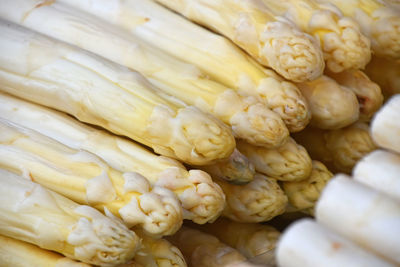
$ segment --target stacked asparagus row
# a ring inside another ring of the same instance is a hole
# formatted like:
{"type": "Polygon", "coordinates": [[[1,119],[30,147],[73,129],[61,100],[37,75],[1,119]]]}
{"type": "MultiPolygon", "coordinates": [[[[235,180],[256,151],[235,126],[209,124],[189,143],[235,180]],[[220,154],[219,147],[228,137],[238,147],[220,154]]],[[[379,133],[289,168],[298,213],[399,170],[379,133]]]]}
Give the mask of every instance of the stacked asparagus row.
{"type": "Polygon", "coordinates": [[[400,167],[400,150],[398,134],[400,125],[397,119],[400,115],[400,95],[395,95],[376,113],[371,124],[371,135],[373,139],[380,148],[361,159],[353,170],[352,177],[342,174],[338,174],[328,183],[316,205],[316,222],[306,220],[298,222],[286,231],[279,243],[277,255],[280,266],[331,266],[396,266],[400,264],[399,236],[400,222],[400,181],[398,175],[400,167]]]}
{"type": "MultiPolygon", "coordinates": [[[[278,231],[262,223],[281,215],[296,212],[320,216],[315,207],[322,191],[335,172],[351,172],[359,159],[377,148],[374,142],[380,138],[381,144],[396,137],[377,134],[373,141],[369,132],[369,122],[384,101],[381,89],[369,77],[387,90],[385,96],[395,92],[397,72],[390,71],[386,80],[379,80],[380,61],[397,59],[398,11],[383,3],[368,0],[359,8],[353,0],[348,11],[343,1],[307,0],[254,0],[230,1],[188,0],[182,1],[146,0],[5,0],[0,2],[0,180],[4,190],[4,202],[11,207],[32,202],[37,208],[29,212],[21,206],[22,216],[8,218],[7,206],[0,214],[0,237],[0,241],[12,244],[6,252],[0,251],[0,256],[12,264],[26,261],[83,266],[90,264],[105,266],[227,266],[275,265],[275,246],[280,235],[278,231]],[[52,229],[62,229],[62,238],[50,232],[48,236],[37,230],[42,212],[46,215],[58,217],[52,229]],[[98,241],[92,233],[99,221],[106,222],[122,237],[115,242],[108,241],[117,235],[108,230],[98,241]],[[8,183],[14,178],[33,190],[17,189],[20,198],[8,197],[8,183]],[[60,207],[70,218],[56,210],[48,213],[52,198],[68,205],[67,209],[60,207]],[[370,43],[375,53],[392,59],[374,59],[367,67],[367,76],[362,70],[371,58],[370,43]],[[63,220],[71,224],[80,216],[85,216],[85,228],[61,224],[63,220]],[[40,259],[30,254],[22,255],[20,250],[33,250],[44,256],[40,259]],[[83,204],[78,217],[69,209],[83,204]],[[32,200],[31,191],[46,192],[32,200]],[[54,238],[62,239],[62,245],[51,246],[54,238]],[[358,17],[361,13],[375,18],[370,21],[358,17]],[[47,250],[64,254],[66,258],[47,250]],[[77,230],[70,235],[70,227],[77,230]]],[[[365,254],[353,244],[346,243],[348,253],[365,254]]],[[[384,183],[381,190],[397,197],[397,186],[387,190],[384,183]]],[[[395,178],[389,175],[384,178],[387,184],[396,184],[395,178]]],[[[321,228],[313,236],[320,239],[327,231],[321,228]]],[[[371,256],[369,264],[387,264],[371,256]]],[[[378,183],[372,178],[368,178],[370,186],[378,183]]],[[[377,155],[384,160],[392,155],[377,155]]],[[[347,253],[340,260],[349,260],[347,253]]]]}

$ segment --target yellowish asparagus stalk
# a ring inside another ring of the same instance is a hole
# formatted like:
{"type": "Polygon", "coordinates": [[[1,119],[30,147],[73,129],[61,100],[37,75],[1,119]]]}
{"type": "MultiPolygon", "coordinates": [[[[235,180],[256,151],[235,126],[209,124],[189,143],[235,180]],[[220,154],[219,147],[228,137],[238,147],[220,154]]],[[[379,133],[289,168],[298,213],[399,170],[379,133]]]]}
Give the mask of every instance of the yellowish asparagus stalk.
{"type": "Polygon", "coordinates": [[[60,112],[0,93],[0,117],[36,131],[70,147],[89,151],[102,159],[111,167],[121,172],[136,172],[144,176],[152,186],[161,186],[170,190],[179,198],[183,212],[183,218],[192,220],[197,223],[203,223],[214,220],[220,215],[225,204],[223,192],[218,185],[214,183],[208,173],[198,170],[187,171],[185,167],[177,161],[163,156],[158,156],[139,145],[131,141],[81,123],[75,119],[60,112]]]}
{"type": "MultiPolygon", "coordinates": [[[[163,4],[192,20],[223,35],[231,40],[247,52],[264,66],[270,67],[289,80],[298,81],[312,80],[322,74],[324,66],[323,56],[318,43],[313,37],[300,31],[297,27],[283,18],[277,18],[258,1],[219,1],[201,0],[171,1],[158,0],[163,4]]],[[[101,8],[102,3],[85,1],[73,1],[73,5],[79,4],[82,8],[128,28],[135,34],[161,48],[190,61],[210,60],[206,57],[187,51],[200,52],[216,58],[229,53],[233,54],[237,53],[230,42],[195,25],[189,21],[149,1],[129,1],[121,2],[116,1],[115,6],[112,10],[101,8]],[[132,20],[139,22],[132,26],[132,20]],[[149,18],[144,23],[143,18],[149,18]],[[129,22],[126,18],[130,18],[129,22]]],[[[225,60],[220,63],[224,62],[225,68],[230,66],[225,60]]],[[[214,71],[222,71],[218,66],[214,71]]]]}
{"type": "Polygon", "coordinates": [[[310,176],[306,179],[301,181],[295,182],[288,181],[282,183],[282,187],[284,191],[288,198],[290,205],[297,210],[310,214],[314,215],[314,208],[320,196],[322,191],[328,182],[334,175],[328,170],[324,164],[318,161],[312,160],[312,170],[310,176]]]}
{"type": "Polygon", "coordinates": [[[287,202],[287,198],[275,179],[266,176],[259,173],[256,173],[254,180],[244,185],[234,185],[222,180],[214,180],[220,185],[226,196],[226,206],[222,213],[222,215],[234,221],[250,223],[267,221],[284,212],[287,202]]]}
{"type": "Polygon", "coordinates": [[[370,78],[372,80],[381,86],[382,92],[386,99],[395,94],[400,94],[400,60],[396,60],[388,59],[381,57],[377,57],[375,55],[366,67],[365,72],[370,78]]]}
{"type": "Polygon", "coordinates": [[[35,245],[19,240],[1,235],[0,236],[0,266],[7,266],[30,267],[35,266],[58,267],[66,266],[75,267],[90,267],[90,265],[85,263],[78,262],[48,250],[43,249],[35,245]]]}
{"type": "Polygon", "coordinates": [[[373,139],[378,146],[384,148],[400,153],[400,140],[399,136],[400,128],[400,123],[399,119],[400,113],[400,94],[396,94],[389,99],[385,104],[376,114],[371,124],[371,134],[373,139]]]}
{"type": "MultiPolygon", "coordinates": [[[[135,254],[140,245],[140,240],[134,232],[129,230],[119,220],[107,217],[91,207],[84,205],[80,205],[26,178],[0,169],[0,214],[0,234],[6,236],[34,244],[44,249],[53,250],[73,259],[79,260],[86,263],[105,266],[112,266],[130,260],[135,254]]],[[[22,256],[27,258],[33,251],[22,256]]]]}
{"type": "Polygon", "coordinates": [[[210,165],[202,166],[201,169],[210,174],[212,177],[224,180],[234,184],[246,184],[254,179],[255,172],[255,168],[248,158],[236,149],[231,155],[228,160],[220,162],[210,165]]]}
{"type": "Polygon", "coordinates": [[[357,98],[359,103],[359,120],[364,121],[370,121],[375,112],[380,108],[383,102],[383,97],[381,89],[378,84],[374,83],[363,71],[357,70],[350,70],[339,73],[328,73],[328,76],[332,78],[336,81],[341,85],[346,87],[353,91],[357,98]]]}
{"type": "Polygon", "coordinates": [[[313,126],[323,129],[338,129],[350,125],[359,119],[359,112],[360,106],[358,102],[356,94],[351,89],[339,84],[334,80],[325,75],[313,81],[298,84],[298,86],[304,96],[308,102],[312,116],[310,124],[313,126]]]}
{"type": "MultiPolygon", "coordinates": [[[[212,86],[217,86],[215,82],[206,78],[212,74],[203,73],[198,67],[178,60],[138,39],[127,31],[114,26],[86,13],[57,2],[48,3],[43,0],[6,0],[0,2],[0,17],[14,22],[48,35],[81,47],[92,52],[99,54],[113,61],[143,73],[153,83],[164,90],[180,89],[193,92],[190,98],[199,94],[198,88],[208,88],[212,86]],[[45,23],[43,17],[47,18],[53,23],[45,23]]],[[[281,116],[290,131],[298,131],[304,128],[310,118],[307,104],[295,85],[284,80],[270,70],[264,69],[250,58],[241,53],[242,63],[234,62],[235,67],[230,70],[221,80],[217,80],[245,95],[251,95],[256,97],[281,116]]],[[[285,134],[284,129],[274,127],[270,128],[280,134],[285,134]]],[[[199,97],[199,105],[210,102],[199,97]]],[[[281,136],[278,140],[282,141],[285,136],[281,136]]],[[[250,113],[257,112],[250,109],[250,113]]],[[[275,127],[278,123],[272,123],[275,127]]]]}
{"type": "Polygon", "coordinates": [[[350,173],[355,164],[363,157],[377,148],[371,137],[369,126],[365,123],[360,122],[344,128],[336,130],[323,130],[310,127],[303,131],[294,135],[293,136],[296,141],[304,146],[310,154],[311,158],[320,161],[326,165],[328,169],[334,172],[339,172],[350,173]]]}
{"type": "Polygon", "coordinates": [[[224,218],[220,218],[211,224],[207,224],[197,227],[201,231],[214,235],[220,240],[230,246],[236,249],[246,257],[253,262],[269,266],[275,263],[274,253],[277,242],[280,236],[280,232],[273,227],[268,225],[255,223],[243,223],[235,222],[224,218]]]}
{"type": "Polygon", "coordinates": [[[364,157],[357,163],[352,172],[354,180],[366,185],[374,189],[382,192],[400,201],[400,181],[399,177],[400,169],[400,155],[398,154],[383,150],[375,150],[369,154],[364,157]]]}
{"type": "Polygon", "coordinates": [[[400,10],[395,8],[381,0],[317,0],[321,2],[334,5],[346,16],[353,18],[360,26],[362,33],[368,37],[371,41],[371,47],[375,55],[389,57],[395,59],[400,59],[400,10]]]}
{"type": "Polygon", "coordinates": [[[103,161],[91,153],[81,150],[75,150],[36,132],[0,118],[0,167],[15,172],[35,181],[46,187],[79,203],[92,206],[102,211],[107,210],[124,221],[129,227],[136,226],[143,228],[147,233],[154,235],[167,235],[176,232],[182,223],[182,210],[176,197],[170,190],[157,186],[152,187],[145,177],[136,172],[120,172],[111,168],[103,161]]]}
{"type": "Polygon", "coordinates": [[[196,164],[206,164],[218,159],[227,158],[234,149],[235,141],[229,128],[216,118],[192,106],[186,106],[168,101],[157,88],[153,86],[140,75],[125,67],[115,64],[98,56],[7,22],[0,21],[2,36],[0,43],[1,48],[0,63],[3,67],[0,73],[0,81],[2,85],[2,91],[66,112],[85,122],[101,126],[115,133],[127,136],[154,149],[158,153],[180,159],[186,162],[196,164]]]}
{"type": "Polygon", "coordinates": [[[168,237],[169,241],[180,249],[189,265],[195,267],[213,267],[228,266],[240,263],[247,259],[235,249],[223,243],[217,238],[214,236],[186,226],[182,226],[178,232],[172,236],[168,237]]]}
{"type": "Polygon", "coordinates": [[[268,149],[251,145],[243,141],[237,141],[237,149],[246,156],[251,163],[254,164],[256,171],[281,181],[297,181],[305,179],[310,175],[312,167],[311,159],[304,147],[296,143],[295,139],[289,138],[287,142],[279,148],[273,149],[268,149]]]}
{"type": "Polygon", "coordinates": [[[284,16],[291,20],[303,31],[317,38],[320,42],[326,63],[328,69],[333,72],[340,72],[349,69],[363,69],[370,59],[371,55],[370,46],[370,40],[362,34],[359,25],[349,17],[345,17],[339,9],[331,5],[322,4],[312,0],[262,0],[267,7],[275,14],[284,16]]]}
{"type": "Polygon", "coordinates": [[[180,250],[165,239],[156,239],[147,235],[140,231],[137,232],[137,233],[141,239],[142,246],[136,254],[134,258],[135,263],[140,264],[145,267],[185,267],[187,266],[184,258],[180,250]]]}

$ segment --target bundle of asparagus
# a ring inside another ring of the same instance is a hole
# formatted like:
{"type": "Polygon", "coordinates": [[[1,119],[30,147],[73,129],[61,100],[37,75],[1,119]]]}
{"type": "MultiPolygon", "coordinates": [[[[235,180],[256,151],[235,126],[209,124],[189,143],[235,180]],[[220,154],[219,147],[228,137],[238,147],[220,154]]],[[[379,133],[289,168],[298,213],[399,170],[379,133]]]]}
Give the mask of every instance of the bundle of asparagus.
{"type": "Polygon", "coordinates": [[[129,227],[140,226],[150,235],[167,235],[176,232],[182,223],[182,210],[176,197],[171,191],[159,186],[152,187],[146,178],[135,172],[120,172],[110,167],[98,157],[85,151],[72,149],[52,139],[31,130],[2,119],[0,119],[0,167],[24,175],[46,187],[67,197],[79,203],[90,205],[102,211],[107,211],[122,219],[129,227]]]}
{"type": "Polygon", "coordinates": [[[0,93],[0,118],[13,122],[41,133],[69,147],[88,151],[98,156],[114,169],[123,172],[135,172],[144,176],[153,187],[163,187],[173,192],[179,200],[183,211],[183,218],[192,220],[197,223],[203,223],[214,220],[219,216],[224,206],[224,196],[219,186],[213,182],[208,174],[199,170],[193,170],[187,171],[181,163],[169,158],[155,155],[138,144],[95,128],[83,124],[71,117],[56,111],[0,93]]]}
{"type": "MultiPolygon", "coordinates": [[[[235,95],[232,96],[228,88],[207,78],[210,74],[205,73],[195,66],[181,61],[169,55],[139,39],[128,31],[115,26],[87,13],[58,2],[53,2],[49,5],[41,5],[43,0],[14,0],[0,2],[0,17],[23,25],[27,27],[78,46],[103,56],[113,61],[139,71],[160,88],[172,95],[177,94],[186,101],[191,102],[196,101],[197,105],[209,110],[215,109],[213,104],[220,102],[228,97],[233,99],[228,101],[239,101],[235,95]],[[229,94],[220,101],[217,101],[220,94],[229,94]],[[42,17],[52,20],[51,24],[45,23],[42,17]],[[210,98],[200,97],[204,94],[210,98]]],[[[307,105],[296,86],[282,79],[272,71],[261,68],[249,58],[240,52],[237,56],[240,60],[234,67],[223,71],[224,77],[220,82],[245,95],[252,95],[265,104],[272,110],[279,114],[292,131],[297,131],[303,129],[310,119],[307,105]]],[[[279,146],[287,136],[287,130],[277,118],[272,117],[263,129],[272,131],[263,135],[253,134],[257,137],[264,139],[265,145],[274,146],[279,146]],[[274,127],[269,127],[270,123],[274,127]]],[[[254,101],[250,99],[242,102],[243,109],[260,117],[253,120],[253,125],[260,127],[260,122],[264,117],[273,116],[262,112],[265,106],[256,105],[250,109],[245,108],[254,101]]],[[[234,114],[228,114],[231,109],[226,108],[221,116],[230,118],[234,114]]],[[[248,131],[248,124],[242,131],[248,131]]],[[[232,64],[223,64],[223,66],[232,66],[232,64]]],[[[215,68],[212,73],[216,73],[215,68]]],[[[241,119],[236,117],[236,121],[241,119]]],[[[252,134],[246,138],[251,138],[252,134]]]]}

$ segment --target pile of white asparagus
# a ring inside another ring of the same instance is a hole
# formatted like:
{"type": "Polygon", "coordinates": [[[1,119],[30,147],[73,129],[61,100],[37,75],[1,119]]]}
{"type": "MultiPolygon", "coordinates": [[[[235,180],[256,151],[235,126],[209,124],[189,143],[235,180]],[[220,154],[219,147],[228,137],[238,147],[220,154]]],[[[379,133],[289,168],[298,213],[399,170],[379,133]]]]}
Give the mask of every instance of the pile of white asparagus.
{"type": "Polygon", "coordinates": [[[397,120],[400,88],[400,4],[391,0],[0,0],[0,266],[32,267],[89,266],[149,267],[292,266],[388,266],[399,263],[399,206],[398,202],[400,188],[395,174],[400,172],[400,157],[378,148],[400,151],[400,132],[397,120]],[[282,221],[315,216],[318,223],[308,221],[294,225],[281,237],[282,221]],[[315,251],[334,240],[337,258],[328,263],[330,250],[315,251]],[[375,201],[388,207],[384,211],[371,207],[375,201]],[[351,242],[330,232],[331,228],[351,242]],[[342,176],[352,174],[357,182],[342,176]],[[382,257],[368,255],[364,248],[382,257]],[[363,262],[357,255],[367,255],[363,262]],[[381,179],[383,170],[390,173],[381,179]],[[339,172],[342,177],[331,180],[339,172]]]}
{"type": "Polygon", "coordinates": [[[400,93],[390,99],[381,110],[377,112],[371,124],[371,134],[379,149],[365,156],[356,164],[351,177],[344,174],[337,174],[327,185],[323,191],[316,205],[315,220],[307,219],[300,220],[289,227],[283,234],[277,247],[277,260],[280,267],[311,266],[338,266],[387,267],[400,265],[400,146],[400,93]]]}

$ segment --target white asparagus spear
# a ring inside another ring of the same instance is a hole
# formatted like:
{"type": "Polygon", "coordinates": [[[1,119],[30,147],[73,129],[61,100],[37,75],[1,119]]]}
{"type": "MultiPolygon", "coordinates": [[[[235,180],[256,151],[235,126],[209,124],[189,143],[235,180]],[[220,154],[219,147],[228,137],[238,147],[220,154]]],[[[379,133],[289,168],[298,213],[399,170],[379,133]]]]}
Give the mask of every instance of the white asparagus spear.
{"type": "Polygon", "coordinates": [[[359,247],[350,241],[340,236],[312,220],[308,219],[303,219],[291,225],[282,235],[277,248],[277,260],[280,267],[297,267],[301,266],[314,267],[368,267],[393,267],[395,266],[375,256],[359,247]]]}
{"type": "Polygon", "coordinates": [[[325,188],[316,206],[316,217],[317,221],[346,238],[351,240],[360,246],[397,264],[400,264],[400,202],[353,180],[348,176],[343,174],[339,174],[332,179],[325,188]]]}
{"type": "Polygon", "coordinates": [[[371,134],[373,139],[378,146],[400,153],[400,94],[392,96],[376,114],[371,124],[371,134]]]}
{"type": "Polygon", "coordinates": [[[382,150],[376,150],[366,156],[357,163],[353,170],[353,178],[361,183],[362,183],[391,196],[399,200],[400,202],[400,155],[386,151],[382,150]]]}

